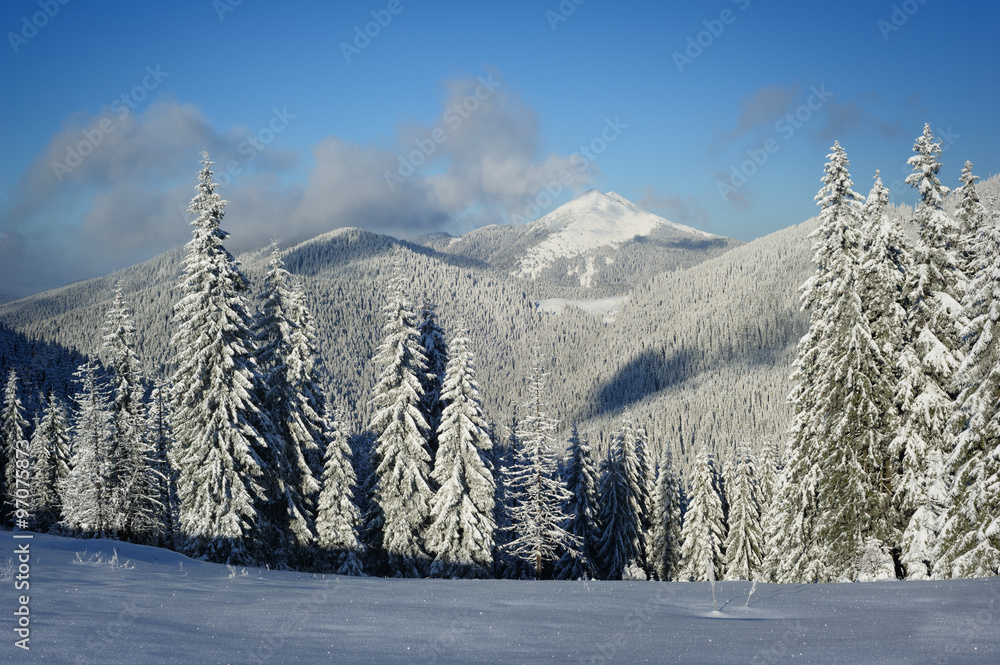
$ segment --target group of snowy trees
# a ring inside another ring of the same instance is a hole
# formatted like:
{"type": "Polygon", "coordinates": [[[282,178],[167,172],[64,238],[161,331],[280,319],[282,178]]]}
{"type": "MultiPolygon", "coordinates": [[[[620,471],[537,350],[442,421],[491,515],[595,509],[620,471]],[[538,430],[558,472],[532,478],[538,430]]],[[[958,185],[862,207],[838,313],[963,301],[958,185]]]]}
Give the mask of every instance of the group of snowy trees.
{"type": "Polygon", "coordinates": [[[914,217],[916,240],[911,242],[898,219],[887,215],[888,193],[878,174],[867,198],[853,192],[846,154],[835,142],[817,199],[821,211],[819,228],[813,233],[815,273],[802,287],[802,304],[811,313],[811,326],[799,345],[791,401],[795,412],[784,470],[768,517],[767,576],[776,581],[852,581],[866,575],[915,579],[997,575],[1000,564],[1000,355],[993,328],[1000,317],[1000,222],[996,201],[980,202],[971,163],[966,163],[953,199],[938,178],[940,146],[926,125],[908,162],[914,170],[907,180],[921,195],[914,217]]]}
{"type": "MultiPolygon", "coordinates": [[[[811,325],[799,345],[791,401],[794,417],[783,460],[772,445],[720,455],[717,443],[663,441],[670,429],[651,436],[627,408],[616,426],[599,419],[600,455],[575,427],[564,452],[552,412],[553,382],[538,347],[521,385],[524,394],[503,437],[485,413],[469,331],[460,323],[446,336],[428,299],[415,309],[411,295],[421,282],[397,261],[383,297],[367,297],[374,313],[382,299],[382,336],[371,363],[371,397],[323,393],[317,329],[302,280],[291,275],[274,247],[253,301],[251,283],[225,246],[221,223],[226,203],[217,195],[206,155],[190,210],[195,217],[174,313],[170,352],[157,383],[141,377],[135,328],[120,288],[105,315],[101,360],[81,364],[71,409],[52,392],[39,398],[33,425],[22,403],[15,372],[8,377],[1,413],[4,518],[11,516],[18,447],[30,449],[33,528],[167,545],[212,560],[393,576],[686,580],[755,579],[788,582],[998,574],[999,380],[993,325],[1000,315],[1000,226],[995,202],[982,204],[969,163],[952,198],[938,180],[940,148],[927,129],[917,142],[910,181],[920,191],[913,244],[878,177],[867,198],[853,192],[845,152],[835,143],[819,195],[820,223],[813,235],[815,272],[800,292],[811,325]],[[669,449],[682,453],[685,483],[669,449]],[[333,412],[334,399],[354,410],[333,412]]],[[[677,365],[682,374],[704,360],[680,352],[657,372],[677,365]]],[[[621,381],[659,381],[639,362],[621,381]]],[[[580,367],[571,357],[556,367],[555,384],[580,367]]],[[[571,423],[589,414],[560,405],[571,423]]]]}

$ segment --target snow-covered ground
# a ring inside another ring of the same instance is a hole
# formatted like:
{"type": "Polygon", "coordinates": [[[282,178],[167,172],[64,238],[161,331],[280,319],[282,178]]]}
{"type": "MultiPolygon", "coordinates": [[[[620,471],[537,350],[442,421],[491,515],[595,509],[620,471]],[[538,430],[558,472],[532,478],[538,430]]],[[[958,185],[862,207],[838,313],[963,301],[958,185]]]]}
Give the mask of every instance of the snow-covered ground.
{"type": "Polygon", "coordinates": [[[537,306],[540,311],[557,315],[562,314],[567,306],[575,307],[595,316],[601,316],[607,321],[613,320],[614,313],[628,301],[629,294],[597,299],[575,299],[555,298],[538,301],[537,306]]]}
{"type": "MultiPolygon", "coordinates": [[[[170,551],[100,540],[77,540],[37,534],[30,542],[30,653],[15,647],[14,618],[17,594],[10,578],[3,580],[4,643],[0,648],[0,663],[182,664],[223,663],[647,663],[715,664],[780,663],[906,664],[917,663],[1000,663],[1000,579],[944,582],[889,582],[836,585],[760,585],[746,606],[748,583],[722,582],[715,586],[721,611],[714,611],[708,583],[447,581],[350,578],[228,567],[191,560],[170,551]]],[[[2,571],[16,542],[8,530],[0,533],[2,571]]]]}

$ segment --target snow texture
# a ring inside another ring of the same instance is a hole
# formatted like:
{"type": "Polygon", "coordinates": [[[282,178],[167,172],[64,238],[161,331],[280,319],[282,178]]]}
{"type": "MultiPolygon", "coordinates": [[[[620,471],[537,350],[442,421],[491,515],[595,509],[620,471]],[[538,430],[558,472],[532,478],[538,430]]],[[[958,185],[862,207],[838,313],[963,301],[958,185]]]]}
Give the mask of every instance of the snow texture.
{"type": "Polygon", "coordinates": [[[25,653],[6,643],[1,661],[52,665],[160,663],[280,663],[284,665],[456,663],[679,663],[685,665],[767,663],[837,663],[895,665],[910,663],[988,664],[1000,662],[1000,633],[995,628],[1000,596],[1000,579],[860,584],[790,585],[759,584],[746,607],[750,582],[716,582],[720,611],[714,612],[709,583],[398,580],[326,576],[206,563],[166,550],[99,539],[81,540],[36,534],[30,541],[15,541],[8,530],[0,533],[5,554],[17,542],[31,543],[31,650],[25,653]]]}

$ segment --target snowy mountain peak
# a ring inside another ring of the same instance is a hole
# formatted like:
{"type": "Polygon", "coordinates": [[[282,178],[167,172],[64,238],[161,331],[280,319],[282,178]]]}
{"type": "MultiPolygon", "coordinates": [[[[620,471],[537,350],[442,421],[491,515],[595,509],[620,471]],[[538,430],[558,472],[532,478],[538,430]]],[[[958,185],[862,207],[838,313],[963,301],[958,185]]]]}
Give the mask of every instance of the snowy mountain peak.
{"type": "MultiPolygon", "coordinates": [[[[600,248],[615,248],[638,237],[647,237],[659,228],[670,235],[700,239],[711,239],[717,236],[672,222],[640,208],[615,192],[604,193],[596,189],[591,189],[529,225],[538,230],[547,230],[551,232],[543,241],[529,249],[514,274],[536,278],[557,259],[590,255],[600,248]]],[[[589,267],[593,257],[588,256],[588,269],[579,276],[581,285],[588,286],[593,269],[589,267]]]]}

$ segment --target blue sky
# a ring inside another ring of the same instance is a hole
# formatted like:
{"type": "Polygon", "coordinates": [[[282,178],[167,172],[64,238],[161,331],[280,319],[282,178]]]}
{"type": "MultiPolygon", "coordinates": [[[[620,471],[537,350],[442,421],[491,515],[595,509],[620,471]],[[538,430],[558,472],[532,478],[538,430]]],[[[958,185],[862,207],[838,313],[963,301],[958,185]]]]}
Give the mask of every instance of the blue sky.
{"type": "Polygon", "coordinates": [[[235,249],[277,238],[286,242],[346,225],[407,237],[430,231],[461,233],[482,224],[519,222],[544,214],[588,187],[612,190],[669,219],[748,241],[815,215],[814,201],[828,148],[836,138],[847,149],[857,190],[865,194],[878,167],[900,202],[914,199],[902,182],[914,139],[927,121],[945,143],[943,181],[953,187],[967,158],[983,178],[1000,170],[996,33],[1000,11],[992,2],[770,2],[743,0],[685,3],[574,1],[441,2],[398,0],[281,3],[246,0],[87,3],[80,0],[9,0],[0,5],[3,157],[0,161],[0,292],[24,294],[112,271],[182,244],[190,234],[183,211],[192,196],[200,151],[209,150],[229,206],[225,225],[235,249]]]}

